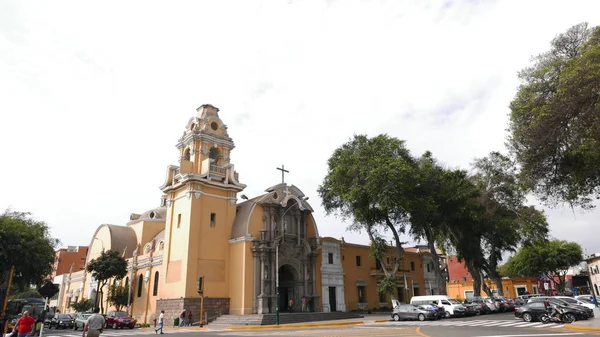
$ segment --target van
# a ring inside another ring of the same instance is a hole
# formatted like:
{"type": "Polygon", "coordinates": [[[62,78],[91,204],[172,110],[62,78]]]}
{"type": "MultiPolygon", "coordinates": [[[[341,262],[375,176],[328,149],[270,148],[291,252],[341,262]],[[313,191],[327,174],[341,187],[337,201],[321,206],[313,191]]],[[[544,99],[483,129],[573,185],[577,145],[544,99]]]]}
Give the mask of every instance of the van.
{"type": "Polygon", "coordinates": [[[422,305],[435,304],[433,305],[444,307],[446,313],[446,317],[455,316],[464,316],[466,313],[466,308],[459,302],[455,299],[449,297],[445,295],[429,295],[427,296],[413,296],[411,299],[410,304],[417,305],[422,305]]]}

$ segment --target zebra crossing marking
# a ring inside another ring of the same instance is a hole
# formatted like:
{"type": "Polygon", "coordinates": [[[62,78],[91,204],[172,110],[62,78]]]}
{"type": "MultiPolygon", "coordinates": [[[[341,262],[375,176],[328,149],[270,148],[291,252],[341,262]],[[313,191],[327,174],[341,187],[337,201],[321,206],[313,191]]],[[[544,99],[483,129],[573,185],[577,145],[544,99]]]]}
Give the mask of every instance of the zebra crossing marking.
{"type": "Polygon", "coordinates": [[[468,327],[504,327],[527,328],[540,328],[544,327],[551,328],[559,328],[564,327],[564,324],[558,325],[551,325],[538,322],[511,321],[509,320],[480,320],[460,321],[444,320],[442,321],[410,321],[390,322],[385,324],[388,325],[422,326],[445,326],[468,327]]]}

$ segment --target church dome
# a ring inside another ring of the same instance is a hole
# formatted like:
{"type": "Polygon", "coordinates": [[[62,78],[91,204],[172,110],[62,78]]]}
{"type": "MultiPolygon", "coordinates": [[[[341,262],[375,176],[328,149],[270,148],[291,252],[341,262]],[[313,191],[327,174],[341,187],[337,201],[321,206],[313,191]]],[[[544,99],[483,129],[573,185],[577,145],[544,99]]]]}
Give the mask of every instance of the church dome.
{"type": "Polygon", "coordinates": [[[165,221],[166,217],[166,213],[167,211],[166,207],[159,207],[147,211],[142,213],[143,214],[136,214],[134,213],[130,215],[130,224],[135,222],[144,221],[165,221]]]}

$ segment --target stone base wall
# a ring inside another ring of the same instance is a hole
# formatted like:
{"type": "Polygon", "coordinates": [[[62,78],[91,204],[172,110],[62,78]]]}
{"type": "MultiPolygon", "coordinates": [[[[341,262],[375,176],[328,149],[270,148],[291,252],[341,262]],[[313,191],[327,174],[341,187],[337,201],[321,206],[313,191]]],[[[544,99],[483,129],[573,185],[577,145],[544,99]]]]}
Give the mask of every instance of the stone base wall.
{"type": "MultiPolygon", "coordinates": [[[[165,310],[164,319],[165,327],[169,327],[173,325],[174,319],[179,317],[184,309],[188,312],[191,311],[193,316],[192,320],[193,324],[199,324],[200,320],[200,316],[201,298],[180,298],[176,299],[159,299],[156,303],[156,311],[155,315],[157,318],[161,310],[165,310]]],[[[214,320],[218,315],[229,314],[230,304],[230,299],[226,298],[204,297],[204,311],[210,320],[214,320]]],[[[148,322],[151,324],[154,322],[148,322]]]]}

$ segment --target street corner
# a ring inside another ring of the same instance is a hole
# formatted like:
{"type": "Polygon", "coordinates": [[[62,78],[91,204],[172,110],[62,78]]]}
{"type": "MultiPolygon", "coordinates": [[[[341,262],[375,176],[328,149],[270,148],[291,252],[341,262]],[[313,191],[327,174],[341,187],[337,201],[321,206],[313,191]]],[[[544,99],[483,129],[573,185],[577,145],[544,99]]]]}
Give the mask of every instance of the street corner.
{"type": "Polygon", "coordinates": [[[227,330],[232,331],[257,330],[283,329],[313,328],[334,327],[360,325],[365,323],[361,321],[351,321],[349,322],[338,322],[316,323],[309,323],[287,324],[274,325],[236,326],[227,328],[227,330]]]}

